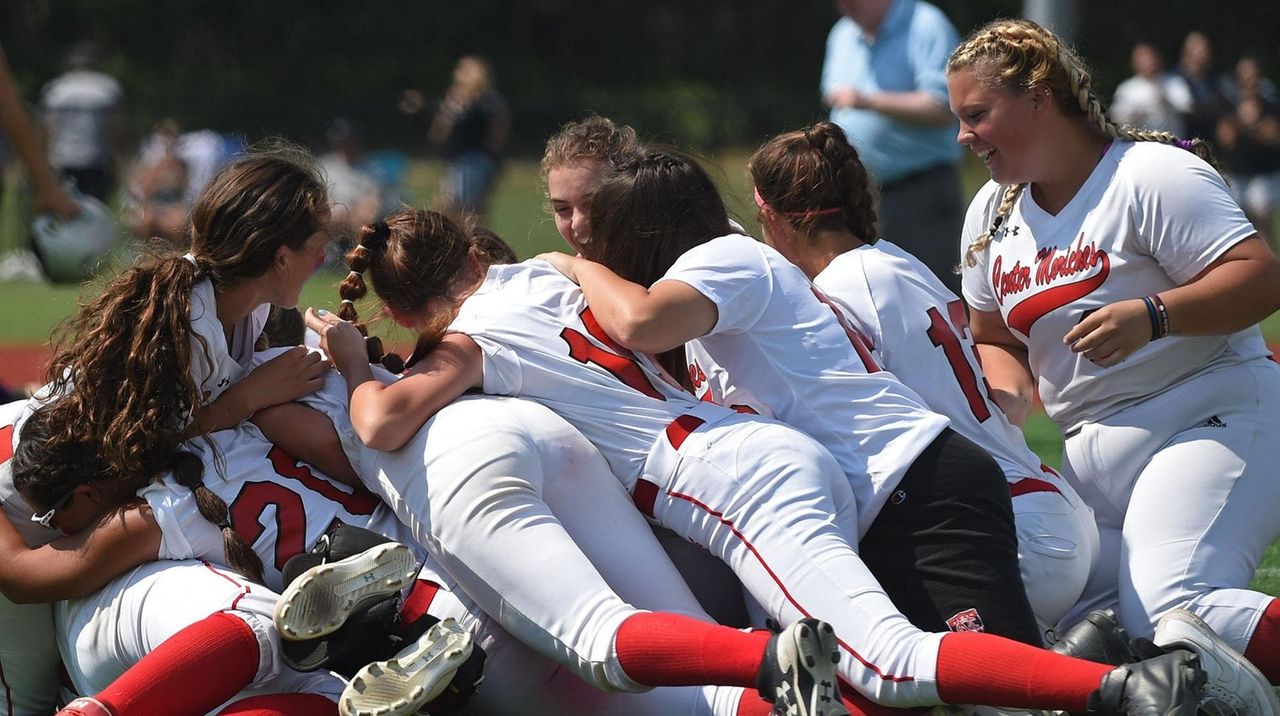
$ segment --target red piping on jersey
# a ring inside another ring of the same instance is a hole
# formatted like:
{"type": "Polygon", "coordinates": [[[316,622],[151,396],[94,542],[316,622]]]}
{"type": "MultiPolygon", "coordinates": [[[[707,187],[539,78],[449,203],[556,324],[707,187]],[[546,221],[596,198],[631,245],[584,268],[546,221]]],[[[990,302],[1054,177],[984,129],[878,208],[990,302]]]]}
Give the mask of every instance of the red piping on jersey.
{"type": "Polygon", "coordinates": [[[240,600],[251,592],[251,588],[249,585],[240,583],[214,568],[209,562],[201,560],[201,563],[208,569],[215,574],[230,582],[235,586],[243,590],[232,602],[229,609],[236,609],[240,600]]]}
{"type": "MultiPolygon", "coordinates": [[[[786,599],[805,617],[813,616],[799,604],[753,545],[737,528],[732,521],[725,518],[723,514],[712,509],[692,496],[668,491],[667,495],[672,498],[683,500],[708,513],[729,529],[747,548],[782,591],[786,599]]],[[[866,659],[841,639],[837,638],[838,643],[859,662],[883,680],[898,682],[914,681],[914,677],[909,675],[888,675],[882,672],[880,668],[866,659]]]]}
{"type": "Polygon", "coordinates": [[[1043,492],[1049,492],[1061,494],[1057,486],[1049,482],[1035,478],[1023,478],[1009,485],[1009,489],[1011,497],[1017,497],[1022,495],[1043,492]]]}
{"type": "Polygon", "coordinates": [[[1109,276],[1109,257],[1103,250],[1097,254],[1100,258],[1101,268],[1097,274],[1081,280],[1056,286],[1029,297],[1016,305],[1008,312],[1007,325],[1028,336],[1033,324],[1045,315],[1087,295],[1101,286],[1109,276]]]}
{"type": "Polygon", "coordinates": [[[670,443],[677,451],[691,433],[701,426],[705,424],[705,420],[686,414],[679,417],[674,420],[666,427],[665,432],[670,443]]]}

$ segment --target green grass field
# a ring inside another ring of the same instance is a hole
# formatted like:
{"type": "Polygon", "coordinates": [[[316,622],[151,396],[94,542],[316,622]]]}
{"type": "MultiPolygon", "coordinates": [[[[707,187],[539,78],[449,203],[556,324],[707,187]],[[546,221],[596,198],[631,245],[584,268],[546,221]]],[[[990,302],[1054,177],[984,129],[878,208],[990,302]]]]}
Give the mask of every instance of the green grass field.
{"type": "MultiPolygon", "coordinates": [[[[509,162],[496,190],[489,223],[524,258],[546,251],[563,249],[563,244],[544,209],[536,161],[520,160],[509,162]]],[[[0,305],[7,306],[7,314],[0,324],[0,346],[37,344],[47,341],[54,326],[73,310],[80,295],[93,295],[94,286],[59,286],[30,282],[0,282],[0,305]]],[[[708,163],[724,192],[731,214],[751,230],[756,228],[749,184],[745,174],[746,152],[730,152],[708,163]]],[[[1050,466],[1060,466],[1061,431],[1040,411],[1030,417],[1024,430],[1029,444],[1050,466]]],[[[440,166],[437,162],[413,161],[406,182],[410,195],[405,199],[429,206],[439,182],[440,166]]],[[[20,197],[10,190],[0,203],[0,254],[21,243],[24,230],[20,197]]],[[[301,306],[336,307],[337,303],[336,287],[343,273],[320,272],[305,286],[301,306]]],[[[1271,547],[1254,583],[1258,588],[1271,594],[1280,593],[1280,541],[1271,547]]],[[[410,336],[384,321],[375,329],[396,346],[410,343],[410,336]]],[[[966,166],[965,179],[971,194],[986,178],[984,169],[971,162],[966,166]]],[[[1272,343],[1280,342],[1280,313],[1263,322],[1263,331],[1272,343]]],[[[372,316],[377,309],[371,304],[361,306],[361,316],[372,316]]]]}

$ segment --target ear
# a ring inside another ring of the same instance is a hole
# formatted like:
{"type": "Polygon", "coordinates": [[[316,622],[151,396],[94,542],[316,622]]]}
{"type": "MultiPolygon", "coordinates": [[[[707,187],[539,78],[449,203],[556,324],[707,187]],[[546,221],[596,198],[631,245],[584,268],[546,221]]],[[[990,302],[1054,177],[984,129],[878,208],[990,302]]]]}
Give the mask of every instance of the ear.
{"type": "Polygon", "coordinates": [[[274,255],[272,265],[276,270],[284,270],[288,265],[288,247],[284,245],[280,245],[277,249],[274,255]]]}
{"type": "Polygon", "coordinates": [[[115,503],[106,492],[99,484],[90,484],[83,484],[76,487],[72,491],[76,498],[85,499],[89,501],[96,506],[101,508],[115,503]]]}
{"type": "Polygon", "coordinates": [[[1037,83],[1030,88],[1029,91],[1031,98],[1033,109],[1039,110],[1052,104],[1053,97],[1051,89],[1045,83],[1037,83]]]}
{"type": "Polygon", "coordinates": [[[417,324],[415,320],[403,314],[388,306],[384,306],[384,310],[387,316],[391,318],[394,323],[403,328],[411,330],[415,329],[417,324]]]}

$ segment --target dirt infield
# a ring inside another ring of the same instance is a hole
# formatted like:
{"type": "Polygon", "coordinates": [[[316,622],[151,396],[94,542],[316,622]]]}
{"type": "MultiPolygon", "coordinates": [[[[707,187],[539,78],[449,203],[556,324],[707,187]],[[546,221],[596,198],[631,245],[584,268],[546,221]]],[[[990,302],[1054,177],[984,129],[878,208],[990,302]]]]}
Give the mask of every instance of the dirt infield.
{"type": "Polygon", "coordinates": [[[0,386],[12,389],[20,389],[34,383],[38,384],[43,382],[44,372],[51,357],[51,349],[46,345],[0,345],[0,386]]]}

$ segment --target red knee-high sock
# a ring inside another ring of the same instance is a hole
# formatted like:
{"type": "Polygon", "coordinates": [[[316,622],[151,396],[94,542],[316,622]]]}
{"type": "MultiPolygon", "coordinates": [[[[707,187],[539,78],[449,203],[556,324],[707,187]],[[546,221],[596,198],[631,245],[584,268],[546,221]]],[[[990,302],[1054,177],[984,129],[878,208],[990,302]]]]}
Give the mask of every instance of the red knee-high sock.
{"type": "Polygon", "coordinates": [[[1063,710],[1083,713],[1089,695],[1099,687],[1102,679],[1113,667],[1070,657],[992,635],[973,632],[956,632],[945,635],[941,640],[937,666],[937,686],[940,699],[949,704],[998,704],[1010,707],[1063,710]]]}
{"type": "Polygon", "coordinates": [[[641,684],[652,686],[712,685],[753,687],[770,634],[766,631],[746,632],[674,614],[645,612],[634,615],[622,623],[615,637],[615,646],[621,666],[630,678],[641,684]]]}
{"type": "Polygon", "coordinates": [[[1273,599],[1266,608],[1244,652],[1244,656],[1262,672],[1272,684],[1280,683],[1280,599],[1273,599]]]}
{"type": "Polygon", "coordinates": [[[274,694],[251,697],[238,701],[219,712],[219,716],[335,716],[339,713],[338,704],[323,696],[316,694],[288,693],[289,694],[274,694]]]}
{"type": "Polygon", "coordinates": [[[243,620],[226,613],[218,613],[182,629],[140,660],[95,697],[100,702],[118,716],[154,714],[207,713],[245,688],[256,674],[259,658],[257,638],[243,620]]]}

